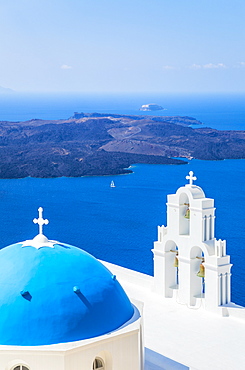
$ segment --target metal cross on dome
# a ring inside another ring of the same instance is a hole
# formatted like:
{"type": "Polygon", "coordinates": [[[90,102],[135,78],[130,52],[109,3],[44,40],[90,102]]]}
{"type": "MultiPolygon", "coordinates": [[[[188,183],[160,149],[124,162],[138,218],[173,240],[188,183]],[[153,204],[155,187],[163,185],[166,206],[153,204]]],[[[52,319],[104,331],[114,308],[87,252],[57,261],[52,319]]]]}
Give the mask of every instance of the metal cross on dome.
{"type": "Polygon", "coordinates": [[[40,207],[38,209],[39,214],[39,218],[34,218],[33,221],[34,223],[39,225],[39,234],[43,234],[43,225],[47,225],[49,222],[49,220],[47,219],[43,219],[42,212],[43,214],[43,209],[44,208],[40,207]]]}
{"type": "Polygon", "coordinates": [[[190,171],[189,174],[189,176],[186,176],[186,179],[189,180],[189,185],[193,185],[193,181],[197,180],[197,177],[196,176],[192,176],[194,175],[193,171],[190,171]]]}

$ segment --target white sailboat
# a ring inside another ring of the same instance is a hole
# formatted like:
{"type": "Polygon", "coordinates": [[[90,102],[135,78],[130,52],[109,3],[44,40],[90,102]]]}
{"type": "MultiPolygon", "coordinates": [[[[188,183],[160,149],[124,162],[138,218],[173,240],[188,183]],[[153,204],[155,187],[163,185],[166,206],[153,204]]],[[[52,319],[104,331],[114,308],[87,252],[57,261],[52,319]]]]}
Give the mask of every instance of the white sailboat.
{"type": "Polygon", "coordinates": [[[116,187],[114,183],[114,181],[111,181],[110,187],[112,188],[116,187]]]}

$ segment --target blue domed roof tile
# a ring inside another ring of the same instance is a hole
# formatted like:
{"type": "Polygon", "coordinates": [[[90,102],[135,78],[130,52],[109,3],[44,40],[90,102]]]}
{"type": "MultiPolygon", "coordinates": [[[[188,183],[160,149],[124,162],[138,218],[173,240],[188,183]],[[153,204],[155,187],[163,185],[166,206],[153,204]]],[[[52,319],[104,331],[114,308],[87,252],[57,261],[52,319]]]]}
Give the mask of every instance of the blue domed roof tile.
{"type": "Polygon", "coordinates": [[[108,333],[118,328],[130,319],[134,312],[133,307],[122,287],[117,280],[105,266],[95,258],[83,250],[70,245],[52,241],[43,240],[43,246],[41,239],[33,245],[31,241],[11,245],[0,250],[0,345],[10,345],[33,346],[68,342],[91,338],[108,333]]]}

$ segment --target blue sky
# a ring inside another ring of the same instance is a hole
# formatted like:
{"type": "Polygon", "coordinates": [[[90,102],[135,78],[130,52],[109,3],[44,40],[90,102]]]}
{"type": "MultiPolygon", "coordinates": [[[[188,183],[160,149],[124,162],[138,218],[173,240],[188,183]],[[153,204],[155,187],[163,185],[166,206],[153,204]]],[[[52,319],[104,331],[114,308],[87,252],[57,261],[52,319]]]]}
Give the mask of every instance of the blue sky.
{"type": "Polygon", "coordinates": [[[28,91],[135,92],[245,92],[245,0],[239,0],[103,0],[0,0],[0,85],[18,91],[28,91]]]}

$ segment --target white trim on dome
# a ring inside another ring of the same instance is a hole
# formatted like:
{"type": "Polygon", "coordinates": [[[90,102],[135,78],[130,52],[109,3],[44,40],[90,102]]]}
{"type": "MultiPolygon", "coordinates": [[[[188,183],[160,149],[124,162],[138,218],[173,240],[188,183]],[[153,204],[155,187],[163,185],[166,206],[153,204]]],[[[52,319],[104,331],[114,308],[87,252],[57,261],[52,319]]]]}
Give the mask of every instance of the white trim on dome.
{"type": "Polygon", "coordinates": [[[60,242],[52,240],[48,240],[43,234],[39,234],[31,240],[27,240],[22,242],[21,241],[22,247],[33,247],[37,249],[39,249],[45,247],[54,248],[56,244],[57,244],[61,246],[63,245],[60,242]]]}

